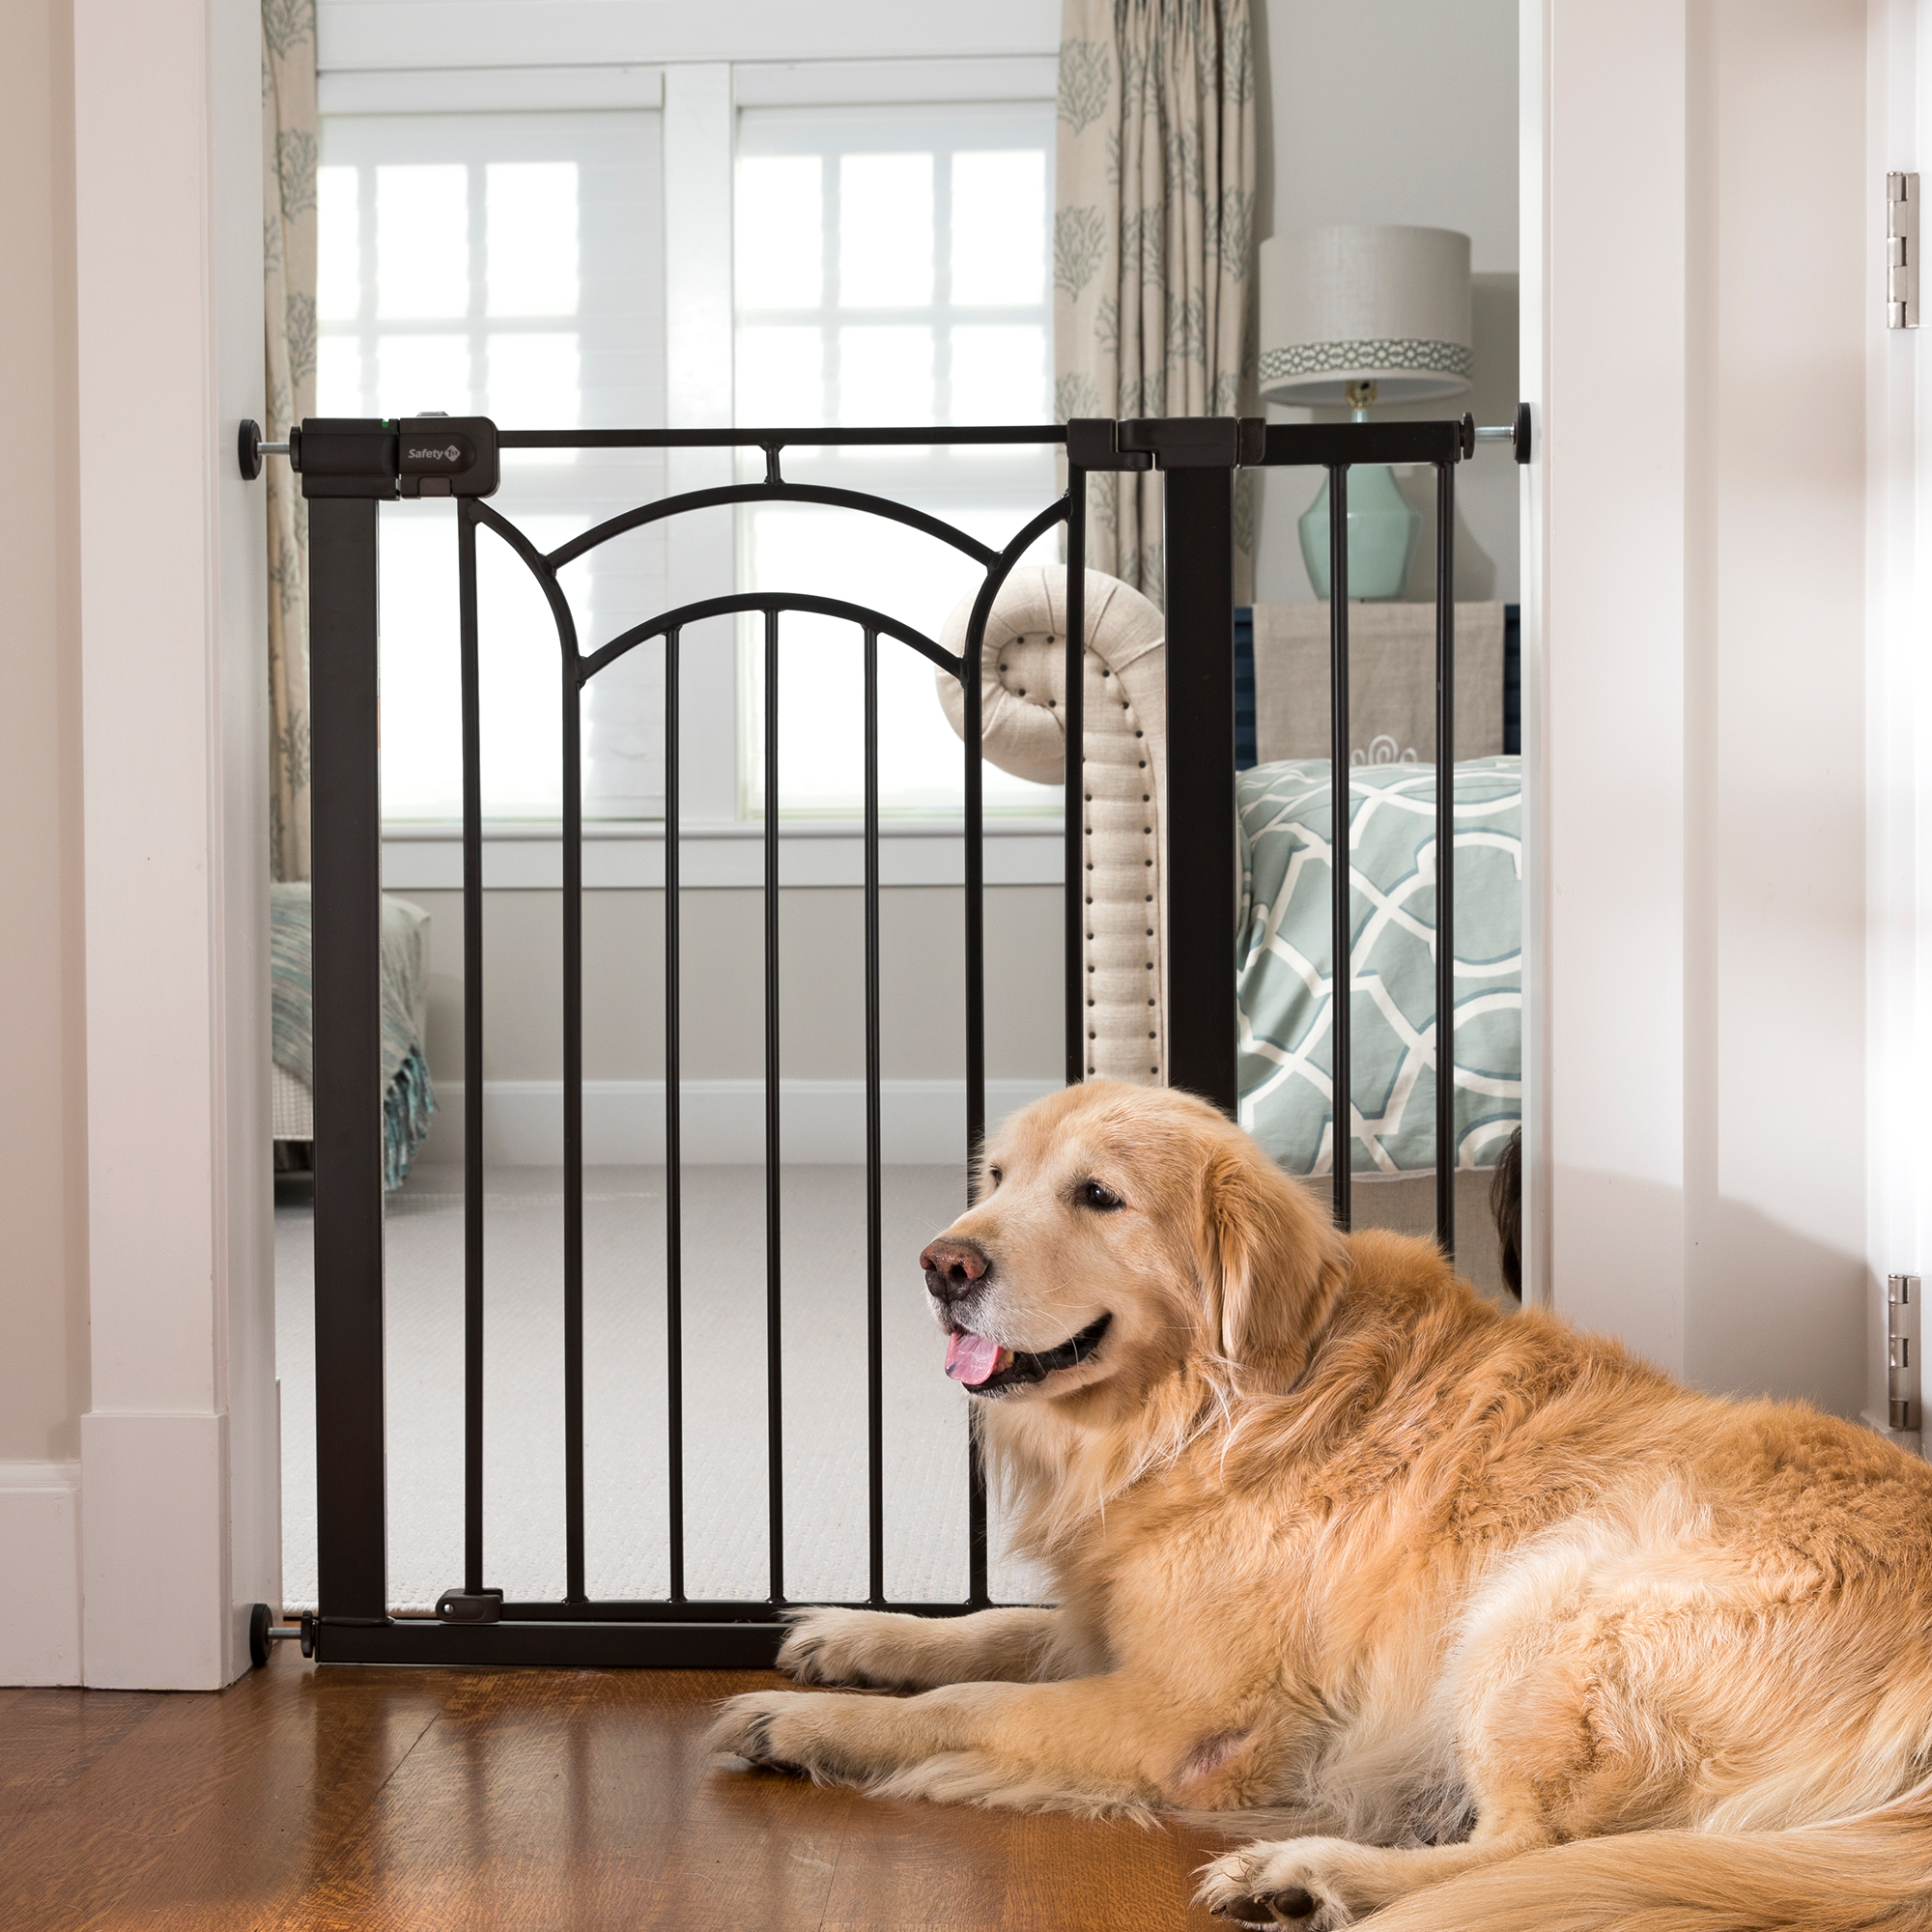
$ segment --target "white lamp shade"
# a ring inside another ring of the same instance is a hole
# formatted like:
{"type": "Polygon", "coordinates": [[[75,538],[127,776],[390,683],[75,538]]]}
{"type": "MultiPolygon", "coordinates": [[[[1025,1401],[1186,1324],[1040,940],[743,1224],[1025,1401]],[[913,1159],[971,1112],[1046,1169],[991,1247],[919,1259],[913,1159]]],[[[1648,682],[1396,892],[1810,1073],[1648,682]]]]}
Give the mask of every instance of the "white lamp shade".
{"type": "Polygon", "coordinates": [[[1455,231],[1410,226],[1343,226],[1288,234],[1262,242],[1260,249],[1260,394],[1267,401],[1304,406],[1345,405],[1350,384],[1373,381],[1380,403],[1410,403],[1458,395],[1471,387],[1470,242],[1455,231]]]}

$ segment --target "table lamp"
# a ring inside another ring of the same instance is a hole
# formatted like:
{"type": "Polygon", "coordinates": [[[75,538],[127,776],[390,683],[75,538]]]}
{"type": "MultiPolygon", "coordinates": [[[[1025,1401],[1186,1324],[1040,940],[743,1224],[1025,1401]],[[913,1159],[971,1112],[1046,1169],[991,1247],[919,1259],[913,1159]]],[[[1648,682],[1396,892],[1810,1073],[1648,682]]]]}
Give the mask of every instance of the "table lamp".
{"type": "MultiPolygon", "coordinates": [[[[1335,226],[1283,235],[1261,242],[1259,392],[1265,401],[1304,407],[1347,407],[1362,421],[1373,407],[1434,401],[1463,393],[1471,387],[1470,242],[1463,233],[1416,226],[1335,226]]],[[[1386,464],[1351,467],[1348,494],[1349,591],[1351,598],[1400,597],[1417,541],[1421,518],[1401,494],[1386,464]]],[[[1318,599],[1329,597],[1329,488],[1325,480],[1298,526],[1304,563],[1318,599]]]]}

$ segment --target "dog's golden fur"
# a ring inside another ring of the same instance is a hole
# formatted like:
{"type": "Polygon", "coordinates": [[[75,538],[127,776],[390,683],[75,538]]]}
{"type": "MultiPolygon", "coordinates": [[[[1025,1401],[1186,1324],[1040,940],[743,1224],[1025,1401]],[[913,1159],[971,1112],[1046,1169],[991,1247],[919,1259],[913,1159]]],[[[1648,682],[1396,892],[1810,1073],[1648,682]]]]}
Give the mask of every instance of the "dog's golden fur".
{"type": "Polygon", "coordinates": [[[798,1679],[916,1694],[757,1693],[725,1706],[714,1741],[746,1758],[900,1796],[1145,1815],[1161,1808],[1264,1814],[1228,1822],[1296,1835],[1249,1845],[1208,1867],[1204,1895],[1229,1917],[1322,1932],[1377,1911],[1380,1932],[1932,1928],[1932,1471],[1872,1435],[1798,1404],[1731,1403],[1688,1392],[1620,1349],[1540,1313],[1507,1315],[1480,1301],[1426,1243],[1374,1232],[1343,1237],[1236,1127],[1186,1095],[1093,1082],[1029,1108],[989,1149],[980,1202],[947,1235],[991,1264],[944,1319],[1017,1350],[1046,1351],[1106,1313],[1114,1318],[1094,1355],[1032,1387],[974,1401],[981,1441],[1017,1512],[1020,1545],[1054,1572],[1059,1606],[932,1620],[839,1609],[805,1613],[780,1660],[798,1679]]]}

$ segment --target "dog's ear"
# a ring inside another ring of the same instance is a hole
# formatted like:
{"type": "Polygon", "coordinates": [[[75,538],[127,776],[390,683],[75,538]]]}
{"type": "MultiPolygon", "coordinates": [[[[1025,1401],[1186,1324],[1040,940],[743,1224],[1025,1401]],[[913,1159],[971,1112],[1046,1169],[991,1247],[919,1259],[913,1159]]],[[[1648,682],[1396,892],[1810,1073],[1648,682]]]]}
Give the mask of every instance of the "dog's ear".
{"type": "Polygon", "coordinates": [[[1209,1153],[1202,1174],[1200,1248],[1211,1350],[1242,1370],[1255,1387],[1285,1388],[1301,1373],[1311,1336],[1325,1315],[1347,1268],[1347,1253],[1342,1240],[1317,1206],[1252,1143],[1224,1142],[1209,1153]]]}

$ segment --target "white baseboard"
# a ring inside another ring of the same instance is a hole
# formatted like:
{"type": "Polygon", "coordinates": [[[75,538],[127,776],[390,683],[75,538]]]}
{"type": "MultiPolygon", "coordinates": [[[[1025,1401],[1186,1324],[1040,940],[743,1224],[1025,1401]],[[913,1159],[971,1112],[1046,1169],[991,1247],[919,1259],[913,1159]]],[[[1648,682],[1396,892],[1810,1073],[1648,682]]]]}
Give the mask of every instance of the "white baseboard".
{"type": "MultiPolygon", "coordinates": [[[[781,1091],[781,1154],[786,1164],[858,1164],[866,1154],[865,1089],[863,1081],[783,1081],[781,1091]]],[[[685,1164],[760,1164],[765,1157],[765,1086],[754,1079],[682,1082],[681,1145],[685,1164]]],[[[881,1122],[884,1159],[892,1164],[954,1164],[966,1155],[964,1081],[882,1082],[881,1122]]],[[[591,1165],[657,1165],[665,1161],[665,1082],[661,1081],[585,1081],[583,1090],[584,1159],[591,1165]]],[[[489,1081],[485,1087],[485,1153],[493,1165],[550,1166],[562,1162],[563,1090],[561,1081],[489,1081]]],[[[438,1115],[418,1160],[445,1162],[463,1158],[466,1083],[437,1081],[438,1115]]],[[[989,1127],[1061,1084],[1054,1080],[988,1080],[985,1112],[989,1127]]]]}
{"type": "Polygon", "coordinates": [[[78,1685],[81,1681],[81,1610],[78,1532],[80,1465],[71,1463],[0,1463],[0,1687],[78,1685]]]}

